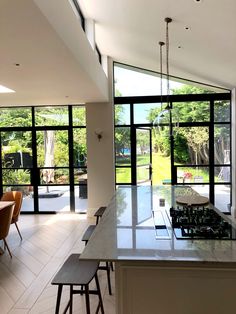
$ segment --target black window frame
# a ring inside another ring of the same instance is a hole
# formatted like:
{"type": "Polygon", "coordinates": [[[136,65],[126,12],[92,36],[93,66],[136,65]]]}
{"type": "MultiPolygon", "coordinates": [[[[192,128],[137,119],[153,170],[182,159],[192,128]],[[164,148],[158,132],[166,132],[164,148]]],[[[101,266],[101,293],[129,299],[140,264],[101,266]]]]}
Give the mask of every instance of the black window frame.
{"type": "MultiPolygon", "coordinates": [[[[232,145],[231,132],[230,135],[230,164],[224,165],[225,166],[230,167],[230,182],[214,182],[214,173],[215,167],[222,166],[218,164],[215,164],[214,157],[214,126],[222,124],[231,126],[231,114],[229,122],[224,122],[214,121],[214,102],[222,100],[230,101],[230,113],[231,111],[231,91],[226,93],[192,94],[188,95],[184,94],[179,95],[159,96],[146,96],[114,97],[114,106],[123,104],[130,105],[130,125],[115,124],[115,116],[114,119],[114,127],[125,127],[129,126],[132,130],[130,135],[131,151],[131,173],[133,173],[130,184],[135,185],[136,184],[135,175],[135,161],[134,154],[131,147],[135,148],[135,140],[134,131],[136,127],[148,126],[152,127],[153,123],[138,124],[134,124],[134,105],[140,103],[164,103],[168,100],[171,104],[181,102],[204,101],[208,101],[210,104],[210,122],[195,122],[181,123],[180,126],[204,126],[204,125],[209,127],[209,153],[210,157],[209,164],[209,193],[210,201],[213,205],[215,202],[215,196],[214,189],[215,185],[224,185],[226,184],[230,186],[230,204],[232,204],[232,145]]],[[[178,185],[176,173],[176,167],[174,164],[174,141],[172,136],[170,141],[171,151],[171,172],[172,176],[171,181],[171,185],[178,185]]],[[[126,183],[116,183],[116,185],[129,185],[126,183]]],[[[202,184],[203,183],[196,183],[190,185],[202,184]]],[[[183,167],[192,166],[190,165],[186,165],[183,167]]],[[[114,168],[118,168],[116,164],[114,168]]],[[[229,212],[225,212],[226,214],[230,214],[229,212]]]]}
{"type": "MultiPolygon", "coordinates": [[[[34,197],[33,199],[34,207],[33,211],[26,211],[28,212],[21,211],[21,213],[28,214],[48,214],[59,213],[56,211],[47,211],[39,210],[38,193],[38,187],[47,185],[45,184],[40,184],[40,169],[45,168],[38,166],[37,161],[37,141],[36,137],[37,131],[49,130],[66,131],[68,132],[68,139],[69,151],[68,153],[69,163],[67,167],[61,166],[57,167],[53,167],[53,169],[62,168],[69,170],[69,184],[53,184],[53,186],[69,186],[70,196],[69,205],[70,203],[70,212],[75,212],[75,199],[74,190],[75,186],[81,186],[85,187],[85,183],[74,183],[74,172],[78,167],[74,164],[73,135],[73,129],[86,129],[86,125],[73,125],[73,108],[80,106],[86,108],[84,104],[75,104],[73,105],[63,105],[63,107],[68,109],[68,125],[50,126],[36,126],[35,120],[36,110],[38,108],[47,108],[47,105],[41,106],[11,106],[9,107],[5,106],[0,109],[8,109],[31,108],[31,117],[32,121],[31,126],[23,127],[18,126],[16,127],[12,126],[8,127],[0,127],[0,147],[2,147],[2,138],[1,136],[2,132],[10,132],[14,131],[31,132],[32,136],[32,168],[18,168],[14,167],[15,170],[20,169],[25,169],[30,171],[31,184],[3,184],[3,170],[5,169],[2,165],[2,154],[0,154],[0,195],[2,195],[4,187],[13,186],[11,187],[17,186],[28,187],[32,186],[34,191],[34,197]]],[[[86,172],[87,170],[87,165],[83,167],[86,172]]],[[[51,108],[56,107],[62,107],[58,105],[59,106],[51,106],[51,108]]],[[[87,183],[86,186],[87,189],[87,183]]]]}

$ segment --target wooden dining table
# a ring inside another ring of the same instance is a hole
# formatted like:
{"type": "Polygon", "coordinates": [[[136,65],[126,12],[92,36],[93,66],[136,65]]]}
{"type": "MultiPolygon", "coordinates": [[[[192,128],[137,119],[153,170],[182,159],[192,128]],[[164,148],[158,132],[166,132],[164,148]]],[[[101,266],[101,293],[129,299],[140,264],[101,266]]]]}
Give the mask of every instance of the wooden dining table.
{"type": "MultiPolygon", "coordinates": [[[[5,209],[3,208],[7,207],[11,205],[13,205],[16,203],[13,201],[0,201],[0,210],[5,209]]],[[[4,252],[4,251],[1,247],[0,249],[0,254],[1,256],[4,252]]]]}

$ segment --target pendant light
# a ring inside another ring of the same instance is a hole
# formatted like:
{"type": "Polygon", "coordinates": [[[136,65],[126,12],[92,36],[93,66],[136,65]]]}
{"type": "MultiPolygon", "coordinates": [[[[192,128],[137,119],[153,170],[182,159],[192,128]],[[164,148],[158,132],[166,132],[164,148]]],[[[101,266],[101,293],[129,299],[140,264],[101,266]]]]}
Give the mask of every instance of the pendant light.
{"type": "Polygon", "coordinates": [[[162,53],[162,49],[165,44],[165,43],[160,41],[159,43],[160,47],[160,83],[161,105],[161,110],[154,122],[154,124],[157,128],[159,135],[164,136],[170,136],[171,132],[171,105],[169,99],[170,92],[169,81],[169,30],[168,26],[172,21],[172,19],[167,17],[166,19],[165,17],[166,27],[166,78],[167,86],[166,91],[167,89],[167,104],[163,110],[163,78],[162,53]],[[164,128],[163,124],[168,124],[169,132],[163,132],[164,128]]]}

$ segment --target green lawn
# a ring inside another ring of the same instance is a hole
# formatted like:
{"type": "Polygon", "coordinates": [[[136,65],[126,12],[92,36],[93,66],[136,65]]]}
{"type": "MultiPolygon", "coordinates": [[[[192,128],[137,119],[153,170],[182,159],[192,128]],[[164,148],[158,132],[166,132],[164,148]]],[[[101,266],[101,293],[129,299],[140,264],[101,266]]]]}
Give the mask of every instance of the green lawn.
{"type": "MultiPolygon", "coordinates": [[[[171,178],[170,157],[165,157],[162,155],[157,153],[153,153],[152,158],[153,174],[152,181],[154,185],[161,184],[163,183],[163,180],[167,180],[171,178]]],[[[201,168],[197,169],[183,167],[178,169],[178,171],[183,173],[185,172],[189,172],[192,174],[192,178],[189,183],[193,182],[193,178],[196,176],[202,177],[202,182],[209,182],[209,176],[207,171],[201,170],[201,168]]],[[[130,183],[131,179],[131,168],[118,168],[117,171],[117,183],[130,183]]],[[[148,164],[149,159],[148,155],[139,155],[138,158],[138,165],[144,164],[148,164]]],[[[147,178],[147,170],[142,168],[138,168],[138,180],[142,179],[147,178]]],[[[178,178],[178,182],[182,183],[181,182],[182,178],[178,178]]],[[[217,181],[219,180],[216,176],[215,180],[217,181]]]]}
{"type": "MultiPolygon", "coordinates": [[[[164,157],[160,154],[154,153],[152,162],[153,168],[153,184],[162,184],[162,180],[166,179],[170,179],[170,158],[168,157],[164,157]]],[[[117,183],[130,183],[131,177],[131,172],[130,168],[120,168],[118,169],[117,170],[117,183]]],[[[138,164],[148,164],[149,160],[148,155],[142,155],[138,156],[138,164]]],[[[142,171],[141,168],[138,174],[138,178],[140,179],[145,177],[147,172],[143,169],[142,171]]]]}
{"type": "Polygon", "coordinates": [[[153,153],[152,158],[153,174],[153,178],[152,178],[154,186],[156,184],[162,184],[162,181],[171,178],[170,158],[171,157],[165,157],[162,155],[157,153],[153,153]]]}

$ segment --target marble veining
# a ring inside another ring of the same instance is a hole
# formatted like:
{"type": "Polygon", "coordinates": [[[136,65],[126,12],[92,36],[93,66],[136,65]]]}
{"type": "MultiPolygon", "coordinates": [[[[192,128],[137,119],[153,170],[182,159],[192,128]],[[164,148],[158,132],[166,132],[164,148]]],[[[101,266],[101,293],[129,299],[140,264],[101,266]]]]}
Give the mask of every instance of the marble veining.
{"type": "MultiPolygon", "coordinates": [[[[164,238],[157,236],[154,223],[153,212],[158,211],[162,211],[164,216],[171,206],[175,206],[175,200],[178,196],[195,194],[196,192],[190,188],[183,187],[163,186],[142,186],[138,187],[120,187],[116,192],[83,252],[80,258],[87,259],[121,261],[157,261],[171,262],[175,261],[192,262],[236,262],[236,240],[177,240],[169,223],[168,228],[168,237],[164,238]],[[160,198],[165,199],[165,206],[160,207],[160,198]]],[[[229,217],[225,218],[230,221],[229,217]]]]}

